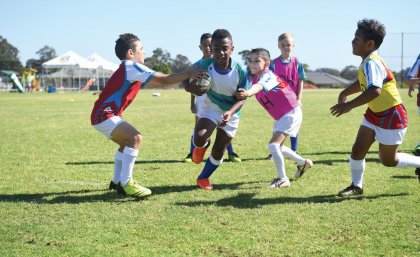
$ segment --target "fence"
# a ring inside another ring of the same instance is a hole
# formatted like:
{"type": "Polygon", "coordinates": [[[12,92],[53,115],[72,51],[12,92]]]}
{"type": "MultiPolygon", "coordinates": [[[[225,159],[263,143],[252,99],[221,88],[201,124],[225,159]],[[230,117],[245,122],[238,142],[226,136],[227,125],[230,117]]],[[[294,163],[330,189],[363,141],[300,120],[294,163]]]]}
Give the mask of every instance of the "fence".
{"type": "MultiPolygon", "coordinates": [[[[412,66],[420,53],[420,32],[414,32],[410,33],[406,32],[400,32],[396,33],[387,33],[383,43],[379,50],[379,54],[384,58],[387,65],[392,71],[396,72],[400,72],[412,66]]],[[[400,76],[399,80],[404,80],[400,76]]],[[[399,75],[402,76],[403,72],[399,75]]]]}

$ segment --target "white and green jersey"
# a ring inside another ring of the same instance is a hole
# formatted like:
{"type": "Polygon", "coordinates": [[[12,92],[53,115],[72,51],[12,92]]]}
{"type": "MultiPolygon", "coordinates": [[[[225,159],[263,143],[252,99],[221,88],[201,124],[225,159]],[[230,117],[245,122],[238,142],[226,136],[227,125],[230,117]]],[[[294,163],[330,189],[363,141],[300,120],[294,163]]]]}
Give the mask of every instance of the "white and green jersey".
{"type": "MultiPolygon", "coordinates": [[[[202,59],[198,61],[193,66],[206,71],[207,71],[211,79],[211,85],[206,95],[207,97],[205,101],[205,105],[210,105],[213,109],[215,108],[222,112],[228,111],[237,101],[235,94],[239,88],[249,89],[249,83],[246,77],[246,69],[240,64],[234,60],[230,59],[230,68],[226,70],[221,70],[215,67],[214,58],[209,58],[207,59],[202,59]]],[[[236,114],[239,115],[239,109],[236,114]]]]}

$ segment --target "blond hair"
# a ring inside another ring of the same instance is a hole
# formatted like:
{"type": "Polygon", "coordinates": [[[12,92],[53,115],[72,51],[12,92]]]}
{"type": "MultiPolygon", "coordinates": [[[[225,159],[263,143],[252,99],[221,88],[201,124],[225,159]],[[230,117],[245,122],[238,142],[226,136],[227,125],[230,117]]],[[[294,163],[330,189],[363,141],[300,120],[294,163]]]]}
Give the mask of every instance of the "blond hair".
{"type": "Polygon", "coordinates": [[[285,39],[290,39],[294,40],[294,39],[291,33],[287,32],[283,33],[278,37],[278,42],[279,42],[285,39]]]}

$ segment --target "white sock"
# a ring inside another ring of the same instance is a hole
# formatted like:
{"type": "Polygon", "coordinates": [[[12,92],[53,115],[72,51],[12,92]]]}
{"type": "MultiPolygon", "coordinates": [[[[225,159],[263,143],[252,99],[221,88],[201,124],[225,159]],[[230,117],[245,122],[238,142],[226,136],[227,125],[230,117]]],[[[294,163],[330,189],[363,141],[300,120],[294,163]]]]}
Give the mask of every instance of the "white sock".
{"type": "Polygon", "coordinates": [[[122,186],[125,186],[132,177],[133,167],[134,169],[135,160],[138,154],[138,150],[136,150],[132,148],[126,146],[123,151],[122,166],[121,174],[120,179],[122,186]]]}
{"type": "Polygon", "coordinates": [[[419,157],[404,153],[397,153],[398,160],[397,167],[411,167],[420,168],[420,157],[419,157]]]}
{"type": "Polygon", "coordinates": [[[268,145],[269,150],[272,156],[274,162],[276,166],[278,177],[281,179],[288,179],[285,171],[285,167],[283,155],[279,144],[276,144],[272,143],[268,145]]]}
{"type": "Polygon", "coordinates": [[[281,150],[284,156],[287,158],[293,159],[298,165],[304,165],[305,163],[305,159],[303,158],[291,149],[286,146],[283,145],[281,148],[281,150]]]}
{"type": "Polygon", "coordinates": [[[355,160],[350,157],[350,166],[351,174],[353,185],[358,187],[362,188],[364,171],[365,171],[365,159],[359,160],[355,160]]]}
{"type": "Polygon", "coordinates": [[[122,167],[122,163],[123,153],[122,153],[117,150],[114,157],[114,176],[112,180],[115,184],[118,184],[120,181],[122,167]]]}

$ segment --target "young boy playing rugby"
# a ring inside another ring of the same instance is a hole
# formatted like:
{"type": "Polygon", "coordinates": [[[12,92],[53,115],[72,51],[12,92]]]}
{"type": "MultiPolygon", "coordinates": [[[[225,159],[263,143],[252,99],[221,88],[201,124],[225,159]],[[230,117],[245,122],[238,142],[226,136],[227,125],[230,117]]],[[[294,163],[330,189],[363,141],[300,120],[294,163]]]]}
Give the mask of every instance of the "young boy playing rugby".
{"type": "MultiPolygon", "coordinates": [[[[212,57],[211,46],[211,39],[212,35],[209,33],[205,33],[201,35],[199,48],[203,55],[202,59],[207,59],[212,57]]],[[[206,93],[200,96],[196,96],[193,94],[191,94],[191,103],[190,108],[191,112],[195,114],[195,125],[200,117],[201,108],[206,97],[206,93]]],[[[229,160],[233,162],[241,162],[241,160],[237,154],[233,150],[232,143],[230,143],[227,148],[229,160]]],[[[195,147],[193,141],[194,131],[192,132],[190,143],[190,152],[183,161],[187,163],[192,162],[192,157],[193,151],[195,147]]]]}
{"type": "Polygon", "coordinates": [[[365,169],[365,157],[369,149],[376,139],[379,143],[379,159],[384,166],[391,167],[420,167],[420,157],[413,156],[405,153],[398,153],[397,151],[399,146],[402,142],[407,129],[407,114],[397,89],[396,82],[393,75],[386,66],[382,58],[378,55],[377,51],[381,44],[386,34],[384,25],[375,20],[369,19],[364,19],[358,22],[354,38],[352,41],[353,54],[361,57],[363,61],[359,67],[358,74],[358,80],[349,87],[343,90],[339,95],[337,104],[330,108],[332,115],[338,117],[361,105],[368,104],[368,107],[354,143],[350,159],[350,166],[352,181],[350,186],[339,192],[339,196],[345,197],[363,194],[363,177],[365,169]],[[347,101],[347,96],[361,92],[363,92],[352,101],[347,101]]]}
{"type": "MultiPolygon", "coordinates": [[[[297,101],[301,104],[303,92],[303,82],[306,78],[306,75],[304,71],[303,64],[299,61],[297,57],[292,55],[295,45],[295,41],[291,33],[286,32],[281,34],[278,38],[278,48],[280,49],[281,55],[278,57],[272,60],[270,68],[275,74],[286,81],[292,89],[296,96],[297,101]]],[[[290,148],[295,152],[297,152],[298,146],[298,132],[295,136],[290,136],[290,148]]],[[[270,155],[269,157],[266,159],[270,159],[270,155]]]]}
{"type": "Polygon", "coordinates": [[[249,68],[250,72],[253,76],[251,88],[249,90],[239,89],[235,96],[240,100],[243,100],[250,96],[254,95],[257,100],[268,113],[272,116],[275,121],[273,129],[273,135],[268,146],[277,170],[277,177],[270,183],[269,188],[285,188],[290,186],[290,181],[286,174],[283,153],[287,153],[290,158],[293,158],[298,165],[295,174],[296,179],[302,176],[304,172],[311,168],[314,164],[311,160],[303,158],[295,152],[283,145],[288,136],[294,136],[298,133],[302,120],[302,113],[299,100],[296,97],[293,87],[268,68],[270,63],[270,53],[265,49],[262,48],[252,49],[249,58],[249,68]]]}
{"type": "MultiPolygon", "coordinates": [[[[194,66],[207,72],[211,79],[211,85],[208,91],[200,111],[199,118],[196,124],[194,132],[194,143],[195,147],[192,157],[192,161],[197,164],[201,162],[208,147],[210,138],[215,129],[217,129],[216,137],[212,149],[211,154],[207,160],[203,169],[196,182],[198,187],[205,190],[213,190],[209,178],[212,174],[222,163],[225,150],[235,135],[239,122],[239,110],[245,101],[239,101],[235,98],[235,94],[239,88],[248,88],[248,83],[246,77],[246,72],[245,68],[230,57],[234,48],[231,34],[226,29],[218,29],[212,35],[211,44],[212,58],[199,60],[194,66]]],[[[194,79],[190,84],[192,89],[196,83],[194,79]]]]}
{"type": "MultiPolygon", "coordinates": [[[[130,195],[136,197],[144,197],[151,194],[151,190],[140,185],[132,179],[132,174],[134,165],[142,140],[142,136],[138,130],[121,117],[122,113],[130,104],[136,96],[142,85],[150,81],[160,85],[171,85],[187,79],[195,79],[204,75],[195,69],[184,73],[174,74],[165,74],[154,71],[143,65],[145,52],[142,43],[138,37],[132,34],[127,33],[119,36],[116,42],[115,48],[115,52],[117,56],[122,62],[117,70],[113,74],[96,101],[91,114],[91,123],[95,129],[119,145],[114,160],[114,176],[109,185],[109,189],[116,190],[119,194],[130,195]]],[[[195,90],[199,93],[200,89],[196,87],[192,89],[188,88],[190,91],[195,90]]]]}

